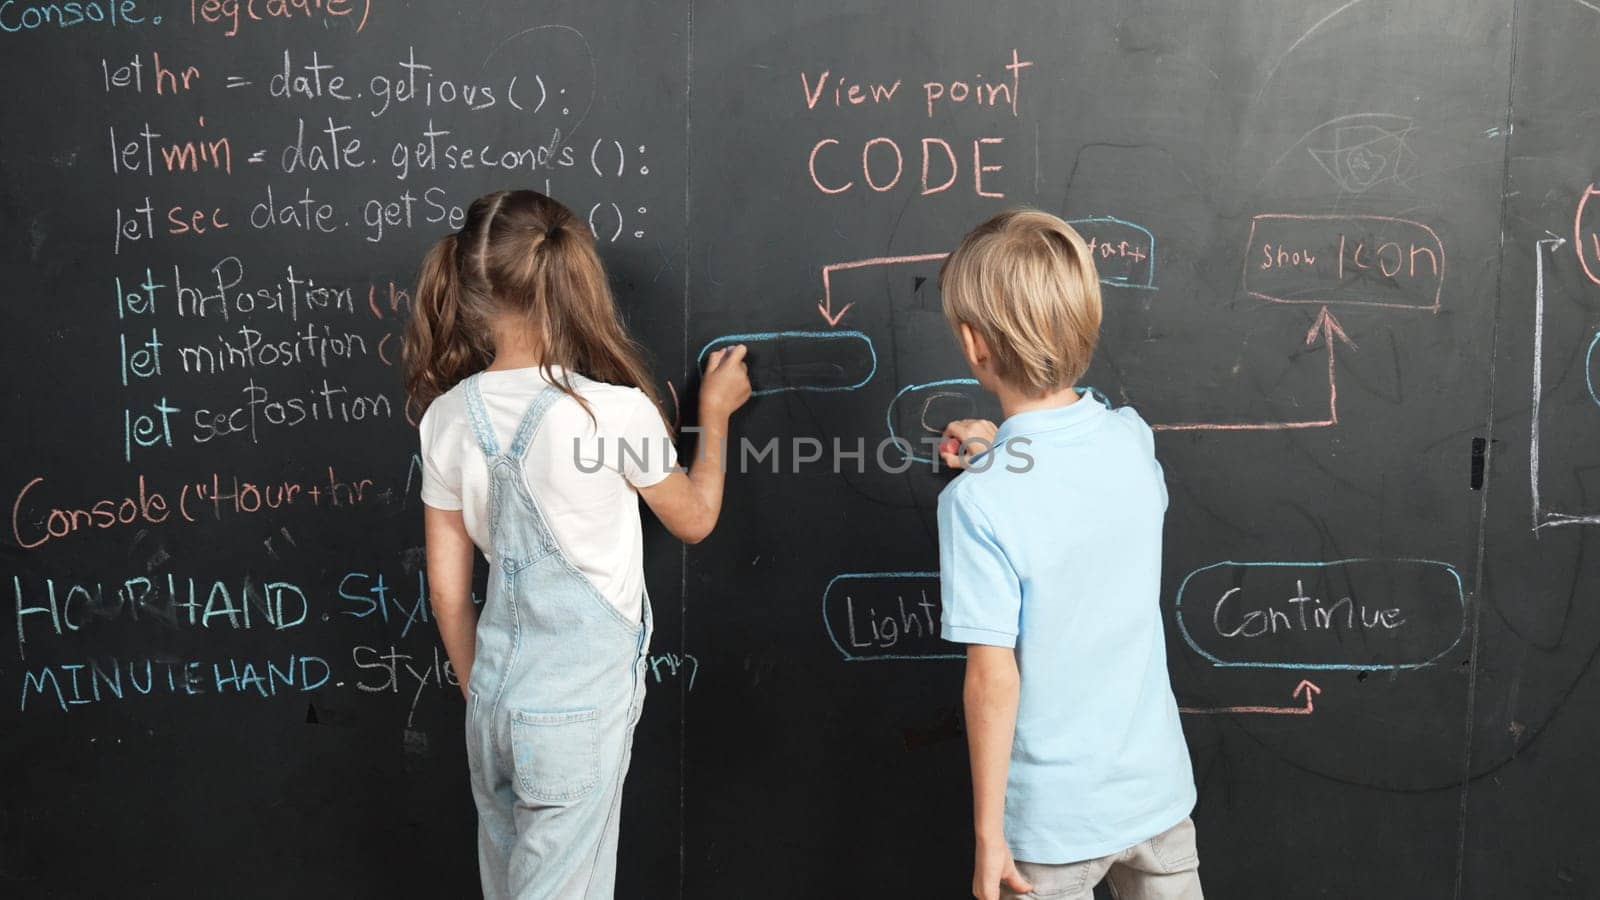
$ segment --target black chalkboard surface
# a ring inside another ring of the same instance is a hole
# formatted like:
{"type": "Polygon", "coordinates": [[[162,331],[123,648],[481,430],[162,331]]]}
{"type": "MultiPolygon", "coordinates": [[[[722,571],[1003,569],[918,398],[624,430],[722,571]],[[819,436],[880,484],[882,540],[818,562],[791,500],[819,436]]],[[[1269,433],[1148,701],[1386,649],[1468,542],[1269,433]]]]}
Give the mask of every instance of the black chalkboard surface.
{"type": "Polygon", "coordinates": [[[1592,808],[1600,607],[1595,603],[1600,292],[1600,5],[1583,0],[1038,3],[412,3],[389,0],[0,1],[0,349],[6,395],[0,477],[11,519],[0,553],[6,641],[0,651],[0,887],[8,896],[470,896],[477,883],[458,696],[425,602],[415,433],[399,387],[398,340],[418,259],[475,195],[513,185],[548,191],[590,219],[631,326],[652,351],[675,421],[691,425],[698,359],[721,342],[749,343],[757,395],[736,428],[762,456],[732,481],[720,531],[694,548],[647,529],[648,575],[658,626],[623,827],[620,897],[964,897],[971,855],[958,648],[938,640],[935,473],[922,440],[946,418],[996,412],[967,379],[939,309],[935,271],[964,230],[998,208],[1027,203],[1070,218],[1095,246],[1107,306],[1102,344],[1085,386],[1154,423],[1170,490],[1163,597],[1171,671],[1195,761],[1202,874],[1216,898],[1600,897],[1592,808]]]}

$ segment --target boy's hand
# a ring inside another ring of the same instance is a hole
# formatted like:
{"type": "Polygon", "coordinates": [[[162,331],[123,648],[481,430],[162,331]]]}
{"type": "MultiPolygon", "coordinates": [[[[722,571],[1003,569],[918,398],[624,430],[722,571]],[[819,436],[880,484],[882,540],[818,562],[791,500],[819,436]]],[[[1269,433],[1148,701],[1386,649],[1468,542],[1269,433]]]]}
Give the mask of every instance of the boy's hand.
{"type": "Polygon", "coordinates": [[[750,398],[752,390],[745,361],[747,350],[745,345],[740,344],[717,350],[710,354],[705,365],[699,400],[702,421],[727,418],[750,398]]]}
{"type": "Polygon", "coordinates": [[[1003,842],[995,843],[979,842],[976,847],[973,895],[976,900],[999,900],[1001,883],[1011,892],[1019,895],[1029,893],[1033,886],[1024,879],[1018,871],[1009,848],[1003,842]]]}
{"type": "Polygon", "coordinates": [[[939,456],[946,467],[954,469],[965,469],[971,456],[985,452],[992,448],[997,434],[997,427],[994,422],[982,419],[964,419],[950,422],[943,430],[939,456]]]}

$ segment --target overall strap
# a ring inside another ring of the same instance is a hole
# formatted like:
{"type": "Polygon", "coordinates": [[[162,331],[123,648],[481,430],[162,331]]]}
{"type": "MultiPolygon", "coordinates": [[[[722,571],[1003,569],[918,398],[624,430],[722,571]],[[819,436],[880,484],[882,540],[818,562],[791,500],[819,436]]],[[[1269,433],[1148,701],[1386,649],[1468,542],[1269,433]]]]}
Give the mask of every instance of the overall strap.
{"type": "Polygon", "coordinates": [[[481,372],[469,377],[465,383],[466,404],[472,429],[482,451],[486,457],[492,460],[500,455],[497,441],[483,400],[479,383],[481,372]]]}
{"type": "Polygon", "coordinates": [[[507,453],[509,457],[519,462],[523,459],[544,416],[551,405],[563,396],[564,392],[554,385],[548,385],[538,393],[530,403],[519,424],[513,438],[512,444],[507,453]]]}
{"type": "MultiPolygon", "coordinates": [[[[520,462],[527,452],[532,439],[549,407],[565,393],[553,385],[547,385],[532,400],[520,421],[506,456],[520,462]]],[[[466,403],[473,431],[483,453],[492,460],[502,455],[483,399],[479,382],[480,373],[469,377],[465,383],[466,403]]],[[[578,376],[571,376],[568,383],[576,388],[588,380],[578,376]]]]}

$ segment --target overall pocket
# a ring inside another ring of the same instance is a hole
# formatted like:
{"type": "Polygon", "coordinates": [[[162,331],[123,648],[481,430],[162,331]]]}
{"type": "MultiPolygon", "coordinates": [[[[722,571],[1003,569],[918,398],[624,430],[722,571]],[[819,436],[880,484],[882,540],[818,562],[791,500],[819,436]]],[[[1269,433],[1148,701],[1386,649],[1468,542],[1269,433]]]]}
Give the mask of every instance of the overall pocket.
{"type": "Polygon", "coordinates": [[[514,769],[521,788],[531,799],[548,803],[572,802],[582,799],[594,791],[599,781],[598,711],[593,708],[559,712],[539,712],[512,710],[510,734],[514,769]]]}

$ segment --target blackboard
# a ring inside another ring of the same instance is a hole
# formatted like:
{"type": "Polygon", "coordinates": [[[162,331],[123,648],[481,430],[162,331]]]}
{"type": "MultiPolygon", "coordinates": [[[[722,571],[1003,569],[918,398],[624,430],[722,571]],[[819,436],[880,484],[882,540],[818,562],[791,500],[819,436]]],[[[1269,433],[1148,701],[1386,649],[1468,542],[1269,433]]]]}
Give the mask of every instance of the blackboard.
{"type": "Polygon", "coordinates": [[[1583,0],[1037,3],[407,3],[396,0],[6,0],[0,4],[0,360],[4,360],[4,647],[0,649],[0,883],[8,895],[467,896],[477,888],[459,702],[425,602],[415,433],[400,390],[397,347],[418,259],[475,195],[513,185],[546,190],[590,220],[630,325],[650,349],[675,421],[691,425],[697,360],[720,342],[748,342],[758,395],[735,426],[752,448],[778,447],[731,481],[719,532],[691,548],[647,527],[648,576],[658,627],[624,823],[619,897],[962,897],[971,860],[959,649],[937,640],[936,473],[918,442],[942,416],[995,412],[971,386],[939,310],[936,267],[968,226],[1011,204],[1059,212],[1093,241],[1105,288],[1106,326],[1086,387],[1154,423],[1170,490],[1163,595],[1172,676],[1195,763],[1202,872],[1212,897],[1597,897],[1591,747],[1600,733],[1592,666],[1600,641],[1595,598],[1600,274],[1600,6],[1583,0]]]}

